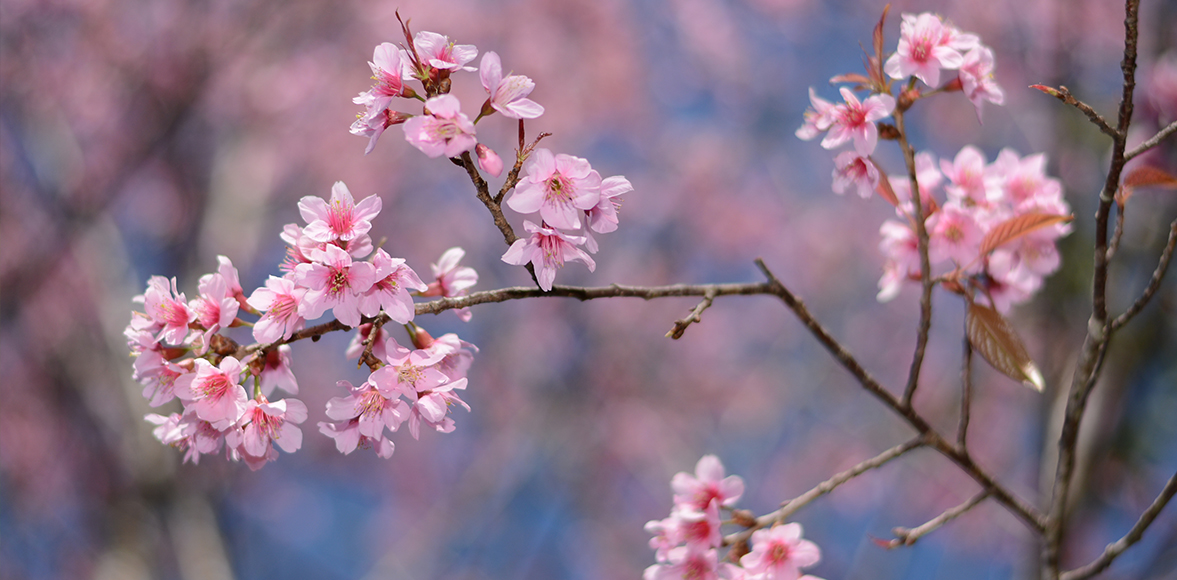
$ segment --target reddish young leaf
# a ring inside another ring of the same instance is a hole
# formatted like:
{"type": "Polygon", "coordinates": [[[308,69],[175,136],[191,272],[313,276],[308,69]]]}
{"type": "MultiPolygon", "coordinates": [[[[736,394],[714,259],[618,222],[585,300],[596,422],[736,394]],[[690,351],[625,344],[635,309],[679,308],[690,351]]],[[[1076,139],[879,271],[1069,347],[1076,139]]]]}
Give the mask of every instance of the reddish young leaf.
{"type": "Polygon", "coordinates": [[[1141,166],[1133,169],[1125,177],[1122,185],[1116,193],[1115,199],[1119,207],[1122,209],[1133,193],[1136,187],[1159,187],[1167,189],[1177,189],[1177,178],[1162,169],[1150,166],[1141,166]]]}
{"type": "Polygon", "coordinates": [[[1031,85],[1030,88],[1036,89],[1050,96],[1063,100],[1064,98],[1062,94],[1058,90],[1048,86],[1042,85],[1031,85]]]}
{"type": "Polygon", "coordinates": [[[875,165],[880,177],[879,183],[876,190],[882,198],[893,206],[898,207],[899,203],[896,195],[890,183],[887,175],[879,165],[872,159],[870,159],[871,163],[875,165]]]}
{"type": "Polygon", "coordinates": [[[970,302],[966,318],[966,330],[968,339],[976,351],[996,369],[1006,375],[1040,392],[1045,388],[1043,376],[1030,357],[1024,345],[1008,321],[995,310],[987,306],[970,302]]]}
{"type": "Polygon", "coordinates": [[[847,73],[832,77],[829,82],[832,84],[849,83],[853,83],[861,87],[869,86],[870,81],[869,77],[856,73],[847,73]]]}
{"type": "Polygon", "coordinates": [[[1000,246],[1044,227],[1073,220],[1073,216],[1032,212],[1005,220],[992,228],[982,240],[979,254],[983,256],[1000,246]]]}
{"type": "Polygon", "coordinates": [[[1158,186],[1168,188],[1177,188],[1177,178],[1163,170],[1152,166],[1140,166],[1130,171],[1124,180],[1124,185],[1132,187],[1158,186]]]}

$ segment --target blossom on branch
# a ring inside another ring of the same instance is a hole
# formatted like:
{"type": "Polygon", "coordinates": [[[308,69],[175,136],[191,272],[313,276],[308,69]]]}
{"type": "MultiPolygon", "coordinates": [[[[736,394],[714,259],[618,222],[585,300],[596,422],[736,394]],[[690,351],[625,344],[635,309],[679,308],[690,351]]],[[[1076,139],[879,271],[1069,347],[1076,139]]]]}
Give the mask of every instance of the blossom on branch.
{"type": "Polygon", "coordinates": [[[502,261],[515,265],[523,265],[530,263],[534,266],[540,287],[547,292],[551,290],[556,272],[567,261],[580,261],[588,267],[590,272],[595,271],[595,263],[585,251],[577,247],[585,243],[585,237],[567,235],[555,229],[536,225],[530,221],[524,220],[524,228],[532,235],[527,238],[518,238],[502,257],[502,261]]]}
{"type": "Polygon", "coordinates": [[[487,102],[492,112],[497,111],[510,118],[517,119],[533,119],[542,115],[545,110],[542,106],[527,98],[535,87],[535,83],[528,77],[519,75],[509,75],[503,78],[500,58],[494,51],[488,51],[483,55],[479,70],[481,83],[490,96],[487,102]]]}
{"type": "Polygon", "coordinates": [[[974,35],[962,33],[954,27],[943,22],[939,16],[931,13],[924,13],[919,15],[907,14],[902,15],[901,35],[896,52],[884,63],[884,71],[893,78],[901,79],[911,76],[921,79],[927,85],[934,88],[938,87],[941,69],[959,69],[963,62],[962,52],[977,46],[978,38],[974,35]]]}
{"type": "Polygon", "coordinates": [[[524,215],[539,212],[542,220],[552,227],[566,229],[577,229],[581,227],[580,213],[597,205],[600,200],[602,180],[600,176],[585,159],[565,154],[553,155],[549,149],[541,148],[535,150],[523,165],[523,173],[515,190],[505,202],[510,208],[524,215]]]}
{"type": "Polygon", "coordinates": [[[369,195],[357,205],[345,183],[338,180],[332,187],[330,203],[317,196],[305,196],[298,202],[299,212],[308,225],[302,229],[302,234],[314,242],[325,243],[337,241],[348,242],[367,233],[371,228],[371,221],[380,211],[382,206],[381,199],[375,195],[369,195]]]}
{"type": "Polygon", "coordinates": [[[890,115],[895,107],[895,99],[889,94],[878,94],[861,101],[847,88],[843,87],[840,92],[845,102],[834,106],[829,112],[830,120],[828,132],[821,144],[825,149],[833,149],[849,141],[853,140],[856,151],[862,156],[870,156],[876,147],[878,136],[878,129],[875,122],[890,115]]]}
{"type": "Polygon", "coordinates": [[[456,96],[445,94],[430,98],[425,105],[427,114],[409,119],[404,124],[405,140],[430,157],[457,157],[462,153],[474,149],[477,144],[474,125],[465,114],[460,111],[460,104],[456,96]]]}

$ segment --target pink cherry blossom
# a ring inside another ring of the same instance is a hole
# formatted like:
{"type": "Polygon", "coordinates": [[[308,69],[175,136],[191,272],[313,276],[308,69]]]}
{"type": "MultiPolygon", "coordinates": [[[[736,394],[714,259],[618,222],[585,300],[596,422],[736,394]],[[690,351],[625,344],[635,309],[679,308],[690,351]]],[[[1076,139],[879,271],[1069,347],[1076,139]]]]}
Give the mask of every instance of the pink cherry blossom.
{"type": "Polygon", "coordinates": [[[388,458],[393,455],[395,448],[394,443],[384,437],[372,438],[362,435],[359,426],[359,418],[337,423],[319,422],[318,426],[321,433],[333,439],[339,452],[346,455],[358,448],[375,448],[378,456],[382,458],[388,458]]]}
{"type": "Polygon", "coordinates": [[[502,76],[501,58],[494,52],[486,52],[483,56],[479,69],[481,82],[484,88],[490,95],[488,102],[491,108],[507,117],[515,119],[534,119],[543,114],[545,108],[526,97],[531,93],[535,85],[531,79],[525,76],[517,75],[502,76]]]}
{"type": "Polygon", "coordinates": [[[197,313],[189,308],[183,293],[178,292],[175,277],[170,280],[162,276],[152,276],[149,280],[148,288],[144,295],[145,313],[160,330],[156,337],[157,341],[162,340],[174,345],[182,344],[188,333],[188,324],[196,320],[197,313]]]}
{"type": "Polygon", "coordinates": [[[186,375],[192,374],[181,367],[165,361],[152,375],[140,378],[140,381],[145,387],[142,393],[151,407],[158,407],[176,398],[175,385],[177,380],[186,375]]]}
{"type": "Polygon", "coordinates": [[[523,174],[515,190],[507,200],[507,206],[524,215],[539,212],[543,221],[553,228],[576,229],[581,227],[580,210],[588,210],[597,205],[600,200],[602,180],[600,176],[585,159],[565,154],[553,155],[549,149],[540,148],[535,150],[522,167],[523,174]]]}
{"type": "Polygon", "coordinates": [[[264,366],[261,371],[259,379],[259,388],[266,397],[271,396],[276,388],[280,388],[289,394],[297,394],[299,390],[297,380],[291,368],[292,356],[292,348],[285,344],[267,352],[264,366]]]}
{"type": "Polygon", "coordinates": [[[228,294],[236,299],[240,304],[244,299],[244,292],[239,280],[239,275],[237,270],[228,257],[221,255],[217,255],[218,267],[217,273],[221,275],[227,287],[228,294]]]}
{"type": "Polygon", "coordinates": [[[958,69],[964,61],[960,51],[976,44],[976,36],[962,34],[954,28],[943,23],[939,16],[931,13],[924,13],[919,15],[904,14],[902,18],[901,33],[897,51],[884,63],[884,71],[893,78],[902,79],[913,75],[931,87],[938,87],[941,69],[958,69]]]}
{"type": "Polygon", "coordinates": [[[740,565],[751,574],[763,574],[763,580],[798,580],[801,576],[800,569],[817,564],[820,560],[820,549],[812,542],[801,538],[802,532],[801,524],[789,523],[755,531],[751,537],[752,551],[740,558],[740,565]]]}
{"type": "Polygon", "coordinates": [[[732,507],[744,493],[744,484],[742,478],[734,475],[725,477],[725,469],[716,455],[705,455],[697,463],[694,476],[683,471],[675,474],[670,483],[674,492],[674,501],[676,505],[685,506],[698,510],[704,510],[715,500],[720,506],[732,507]]]}
{"type": "Polygon", "coordinates": [[[643,574],[643,580],[704,580],[735,579],[740,572],[734,565],[718,562],[718,553],[716,549],[697,550],[684,546],[669,549],[667,563],[654,565],[646,569],[643,574]]]}
{"type": "Polygon", "coordinates": [[[839,154],[835,159],[836,168],[833,173],[833,191],[838,194],[843,194],[847,187],[854,185],[860,197],[865,199],[871,196],[879,184],[880,176],[878,169],[869,157],[864,157],[852,151],[846,151],[839,154]]]}
{"type": "Polygon", "coordinates": [[[392,43],[385,42],[379,45],[374,49],[373,60],[368,63],[373,73],[373,78],[376,82],[371,89],[354,98],[352,102],[366,106],[366,112],[363,118],[372,119],[382,115],[389,107],[394,97],[404,96],[406,88],[403,79],[405,64],[400,49],[392,43]]]}
{"type": "Polygon", "coordinates": [[[384,348],[388,358],[384,361],[388,364],[373,372],[370,377],[370,382],[388,397],[392,398],[399,394],[406,396],[410,401],[415,401],[419,392],[438,387],[448,381],[447,377],[434,367],[445,355],[441,353],[435,353],[420,349],[412,350],[399,345],[394,338],[388,337],[384,348]]]}
{"type": "Polygon", "coordinates": [[[828,129],[834,121],[833,114],[835,107],[833,103],[817,97],[815,90],[810,86],[809,91],[811,106],[804,114],[805,119],[802,127],[798,128],[795,133],[797,137],[803,140],[810,140],[828,129]]]}
{"type": "Polygon", "coordinates": [[[425,104],[428,114],[411,118],[404,123],[404,130],[407,141],[429,157],[457,157],[462,153],[474,149],[477,144],[474,125],[465,114],[460,111],[460,103],[454,95],[444,94],[429,99],[425,104]]]}
{"type": "Polygon", "coordinates": [[[969,266],[978,256],[981,240],[984,234],[976,219],[975,212],[956,203],[948,203],[926,221],[929,235],[929,255],[931,262],[935,263],[950,260],[961,266],[969,266]]]}
{"type": "Polygon", "coordinates": [[[412,117],[412,115],[386,109],[372,117],[360,113],[350,127],[349,132],[354,135],[369,137],[369,141],[365,149],[365,155],[369,155],[374,148],[379,138],[387,128],[403,123],[412,117]]]}
{"type": "Polygon", "coordinates": [[[290,338],[292,334],[305,326],[305,319],[297,312],[308,289],[296,286],[291,279],[270,276],[265,287],[256,289],[248,299],[248,304],[253,308],[263,313],[260,318],[254,325],[252,332],[255,340],[261,343],[269,343],[290,338]]]}
{"type": "Polygon", "coordinates": [[[432,355],[443,355],[441,359],[435,364],[435,368],[442,373],[452,382],[466,377],[466,373],[473,362],[475,353],[479,350],[477,346],[461,339],[455,333],[448,333],[434,339],[432,344],[424,349],[432,355]]]}
{"type": "MultiPolygon", "coordinates": [[[[360,324],[356,329],[356,332],[345,351],[345,357],[349,359],[354,359],[360,357],[365,349],[364,343],[374,327],[372,323],[360,324]]],[[[386,360],[385,343],[388,336],[387,332],[382,327],[377,330],[376,338],[374,338],[372,354],[379,360],[386,360]]]]}
{"type": "MultiPolygon", "coordinates": [[[[464,257],[465,251],[459,247],[454,247],[444,251],[437,264],[430,264],[434,279],[420,295],[426,297],[440,296],[449,297],[457,297],[466,295],[468,289],[476,284],[478,280],[478,273],[472,268],[459,265],[460,260],[464,257]]],[[[462,321],[469,321],[472,315],[469,308],[453,310],[462,321]]]]}
{"type": "Polygon", "coordinates": [[[524,227],[532,235],[527,238],[517,239],[502,257],[502,261],[509,264],[518,265],[533,264],[540,287],[547,292],[551,290],[556,272],[567,261],[581,261],[588,267],[590,272],[595,271],[595,263],[586,252],[577,247],[585,242],[585,238],[580,236],[571,236],[554,229],[537,226],[532,222],[525,220],[524,227]]]}
{"type": "Polygon", "coordinates": [[[371,221],[381,210],[381,199],[375,195],[368,196],[357,205],[344,182],[338,181],[332,187],[330,203],[317,196],[305,196],[298,203],[300,214],[309,224],[302,230],[302,234],[315,242],[324,243],[338,241],[347,242],[365,234],[371,229],[371,221]]]}
{"type": "Polygon", "coordinates": [[[454,430],[455,424],[452,418],[448,416],[450,406],[455,404],[460,405],[469,411],[470,407],[453,391],[457,389],[465,389],[468,381],[465,377],[430,388],[421,388],[427,383],[421,382],[417,383],[416,403],[412,405],[408,421],[410,434],[416,440],[419,436],[419,430],[422,423],[432,427],[439,432],[448,433],[454,430]]]}
{"type": "Polygon", "coordinates": [[[413,319],[415,312],[412,297],[409,293],[409,289],[421,291],[427,288],[414,271],[406,265],[404,259],[392,258],[382,249],[378,249],[371,262],[375,269],[374,276],[375,280],[370,289],[361,296],[359,311],[366,316],[376,316],[382,309],[393,321],[404,324],[413,319]]]}
{"type": "Polygon", "coordinates": [[[849,141],[853,140],[857,152],[862,156],[869,156],[874,150],[877,144],[878,130],[875,122],[890,115],[895,107],[895,99],[888,94],[879,94],[868,97],[865,101],[860,101],[848,88],[842,87],[840,91],[845,103],[837,105],[829,112],[831,120],[828,133],[820,145],[827,149],[833,149],[849,141]]]}
{"type": "Polygon", "coordinates": [[[272,444],[277,444],[284,452],[293,453],[301,447],[303,437],[301,431],[296,425],[305,421],[309,413],[304,403],[297,399],[287,398],[271,403],[263,396],[248,402],[244,413],[238,423],[239,431],[232,431],[226,437],[226,442],[233,447],[240,445],[245,454],[257,458],[269,457],[272,444]]]}
{"type": "Polygon", "coordinates": [[[589,230],[599,233],[609,233],[615,231],[619,224],[618,213],[621,205],[618,197],[633,190],[632,184],[623,176],[612,176],[602,180],[600,190],[600,200],[596,205],[586,210],[589,230]]]}
{"type": "Polygon", "coordinates": [[[980,205],[987,207],[1001,198],[1000,183],[992,178],[986,167],[985,155],[979,149],[970,145],[961,149],[953,160],[941,159],[939,163],[942,173],[950,183],[944,189],[950,200],[958,201],[967,205],[980,205]]]}
{"type": "Polygon", "coordinates": [[[432,32],[423,31],[416,34],[413,41],[414,47],[422,62],[438,70],[463,71],[475,71],[474,67],[463,66],[477,57],[477,48],[473,45],[455,45],[448,37],[432,32]]]}
{"type": "Polygon", "coordinates": [[[352,392],[349,396],[332,398],[327,405],[326,414],[331,418],[339,421],[357,419],[360,434],[371,439],[379,439],[386,428],[394,433],[407,418],[409,413],[409,405],[400,398],[400,393],[393,391],[382,391],[369,382],[353,387],[348,381],[339,381],[338,385],[347,388],[352,392]]]}
{"type": "Polygon", "coordinates": [[[158,426],[152,432],[156,438],[165,444],[185,451],[184,461],[198,464],[200,455],[218,452],[224,440],[224,435],[222,431],[214,428],[209,422],[197,418],[194,412],[188,410],[182,415],[175,413],[165,417],[157,414],[147,414],[144,419],[158,426]]]}
{"type": "Polygon", "coordinates": [[[329,308],[340,322],[353,328],[361,323],[361,296],[375,283],[375,267],[368,262],[354,262],[348,253],[334,245],[327,245],[319,257],[323,263],[300,264],[294,271],[295,282],[309,288],[298,308],[298,314],[308,320],[315,320],[329,308]]]}
{"type": "Polygon", "coordinates": [[[195,373],[185,374],[175,380],[175,394],[186,403],[186,407],[192,409],[200,419],[210,422],[214,428],[221,430],[228,428],[238,421],[246,409],[247,397],[244,389],[240,383],[244,367],[235,357],[229,356],[221,360],[220,365],[215,367],[205,359],[195,359],[195,373]]]}
{"type": "Polygon", "coordinates": [[[206,330],[202,335],[202,345],[198,354],[202,354],[208,348],[209,338],[223,328],[228,328],[235,319],[239,306],[237,300],[230,292],[229,287],[224,278],[220,273],[202,275],[199,281],[198,288],[200,295],[189,303],[189,309],[197,314],[195,323],[206,330]]]}
{"type": "Polygon", "coordinates": [[[887,220],[879,227],[882,238],[879,246],[886,259],[883,276],[879,282],[880,290],[877,296],[878,301],[885,302],[894,298],[899,292],[904,281],[920,278],[920,262],[915,232],[908,225],[892,220],[887,220]]]}
{"type": "Polygon", "coordinates": [[[977,46],[965,54],[959,72],[963,92],[974,106],[979,120],[982,121],[982,108],[985,101],[998,105],[1004,104],[1004,92],[993,78],[994,58],[992,50],[983,46],[977,46]]]}

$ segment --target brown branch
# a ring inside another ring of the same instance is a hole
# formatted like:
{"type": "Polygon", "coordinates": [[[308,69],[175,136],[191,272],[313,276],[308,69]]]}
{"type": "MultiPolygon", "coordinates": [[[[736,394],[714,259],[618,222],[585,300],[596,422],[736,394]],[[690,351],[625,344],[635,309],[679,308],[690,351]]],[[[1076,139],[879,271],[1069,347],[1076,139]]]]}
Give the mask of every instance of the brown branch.
{"type": "Polygon", "coordinates": [[[810,331],[815,337],[854,377],[860,385],[906,421],[923,436],[925,443],[951,460],[984,488],[991,490],[993,497],[1025,522],[1032,530],[1041,533],[1045,526],[1043,516],[1033,506],[1014,495],[972,460],[968,454],[947,441],[933,429],[929,423],[910,406],[906,406],[873,378],[843,346],[809,313],[807,309],[767,268],[761,259],[757,259],[756,263],[768,279],[776,294],[810,331]]]}
{"type": "Polygon", "coordinates": [[[947,510],[935,518],[913,529],[897,527],[891,531],[897,537],[889,542],[886,548],[891,549],[901,546],[911,546],[922,537],[963,514],[967,512],[990,496],[990,490],[984,490],[965,502],[947,510]]]}
{"type": "Polygon", "coordinates": [[[674,327],[664,336],[677,340],[682,337],[689,325],[696,322],[701,322],[700,318],[703,311],[711,306],[716,295],[714,292],[706,292],[703,301],[698,304],[686,318],[675,321],[674,327]]]}
{"type": "Polygon", "coordinates": [[[1126,137],[1132,116],[1137,50],[1139,0],[1126,0],[1124,54],[1121,66],[1124,81],[1117,128],[1112,132],[1113,142],[1112,158],[1103,189],[1100,194],[1096,220],[1092,293],[1093,300],[1092,315],[1088,322],[1088,331],[1073,375],[1058,446],[1058,461],[1043,545],[1042,576],[1048,580],[1057,579],[1060,571],[1061,548],[1066,526],[1066,512],[1075,466],[1075,455],[1080,424],[1084,415],[1088,397],[1099,375],[1111,336],[1106,301],[1108,269],[1108,229],[1109,213],[1125,162],[1126,137]]]}
{"type": "Polygon", "coordinates": [[[1177,121],[1175,121],[1159,131],[1156,135],[1144,142],[1124,155],[1126,161],[1131,159],[1139,155],[1156,146],[1165,139],[1177,132],[1177,121]]]}
{"type": "Polygon", "coordinates": [[[903,153],[910,181],[911,197],[915,213],[914,222],[921,272],[920,276],[921,282],[920,315],[918,325],[916,346],[913,354],[909,373],[902,400],[902,406],[910,408],[918,383],[930,330],[932,309],[931,302],[933,285],[928,247],[929,239],[926,228],[924,211],[915,162],[915,152],[907,140],[905,129],[903,111],[897,107],[893,114],[899,135],[899,143],[903,153]]]}
{"type": "Polygon", "coordinates": [[[1096,125],[1102,132],[1114,138],[1118,136],[1116,129],[1112,128],[1108,122],[1097,112],[1090,106],[1074,97],[1066,86],[1060,86],[1055,96],[1061,101],[1068,105],[1073,106],[1086,115],[1092,123],[1096,125]]]}
{"type": "Polygon", "coordinates": [[[1140,540],[1147,529],[1177,492],[1177,472],[1168,481],[1158,496],[1153,502],[1142,514],[1136,523],[1125,536],[1113,543],[1108,545],[1105,550],[1096,560],[1085,566],[1065,573],[1061,576],[1062,580],[1082,580],[1095,575],[1109,567],[1112,562],[1122,553],[1140,540]]]}
{"type": "Polygon", "coordinates": [[[962,373],[962,392],[961,409],[957,437],[957,446],[961,453],[967,453],[967,433],[970,420],[970,414],[972,387],[971,373],[973,352],[971,343],[966,333],[963,342],[962,373]]]}
{"type": "Polygon", "coordinates": [[[1110,263],[1117,251],[1123,234],[1126,204],[1117,204],[1116,220],[1112,236],[1106,254],[1106,261],[1110,263]]]}
{"type": "Polygon", "coordinates": [[[1160,258],[1159,263],[1153,274],[1149,284],[1135,302],[1122,314],[1111,322],[1108,331],[1113,332],[1124,326],[1137,314],[1142,310],[1159,288],[1166,273],[1177,244],[1177,219],[1171,225],[1168,240],[1160,258]]]}
{"type": "Polygon", "coordinates": [[[808,491],[793,499],[783,502],[780,509],[756,518],[754,524],[745,530],[724,536],[724,545],[733,545],[744,541],[756,530],[785,520],[794,513],[818,498],[829,493],[841,485],[869,470],[877,468],[906,453],[925,444],[923,437],[918,437],[883,452],[827,479],[808,491]]]}
{"type": "Polygon", "coordinates": [[[502,234],[507,245],[511,245],[517,238],[511,226],[505,217],[498,202],[490,196],[487,182],[483,179],[468,151],[462,153],[460,160],[453,158],[454,163],[462,166],[475,186],[478,198],[487,208],[490,212],[495,224],[502,234]]]}

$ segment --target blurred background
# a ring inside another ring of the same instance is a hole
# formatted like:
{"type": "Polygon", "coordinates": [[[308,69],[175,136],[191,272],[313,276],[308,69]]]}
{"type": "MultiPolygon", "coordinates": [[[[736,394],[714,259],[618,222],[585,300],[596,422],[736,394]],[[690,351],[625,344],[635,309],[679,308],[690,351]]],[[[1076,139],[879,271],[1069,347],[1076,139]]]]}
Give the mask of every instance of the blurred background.
{"type": "MultiPolygon", "coordinates": [[[[376,193],[384,203],[371,234],[425,277],[445,248],[462,246],[482,278],[475,290],[530,283],[525,271],[500,262],[505,246],[461,170],[409,147],[395,127],[364,157],[365,140],[346,131],[359,110],[350,99],[368,87],[373,46],[402,40],[394,9],[423,29],[500,53],[505,70],[530,76],[545,112],[528,130],[553,132],[545,146],[588,159],[602,175],[625,175],[632,183],[616,233],[601,237],[595,274],[570,263],[557,283],[592,285],[759,281],[752,259],[760,256],[885,385],[901,384],[914,346],[917,292],[912,286],[889,304],[876,303],[879,224],[894,213],[885,202],[831,193],[832,153],[794,137],[813,85],[828,100],[838,96],[828,77],[858,70],[883,3],[853,0],[458,0],[452,1],[0,0],[0,521],[0,579],[254,578],[635,579],[655,559],[642,524],[669,514],[671,476],[713,452],[748,485],[741,506],[763,514],[831,475],[910,437],[912,431],[859,388],[777,301],[764,297],[721,298],[679,342],[662,336],[697,300],[539,300],[479,306],[467,325],[451,313],[417,318],[434,336],[451,331],[480,346],[454,434],[394,435],[397,451],[386,461],[365,450],[344,457],[315,428],[340,379],[365,379],[342,354],[348,335],[294,345],[294,368],[310,411],[303,448],[255,472],[214,455],[193,466],[154,439],[122,333],[150,275],[174,276],[190,298],[220,253],[234,260],[247,293],[279,270],[282,224],[300,222],[295,202],[344,180],[358,199],[376,193]]],[[[895,1],[885,34],[893,51],[901,12],[936,10],[995,49],[1006,106],[986,106],[984,126],[960,94],[925,101],[908,116],[916,147],[949,159],[971,142],[993,159],[1002,147],[1045,153],[1076,214],[1075,231],[1062,242],[1063,269],[1011,317],[1048,379],[1043,395],[1014,383],[978,362],[971,439],[974,456],[1018,495],[1038,503],[1057,428],[1050,426],[1090,312],[1092,217],[1110,145],[1082,116],[1027,86],[1061,84],[1110,117],[1119,99],[1123,6],[1102,0],[895,1]]],[[[913,527],[974,495],[978,486],[939,455],[920,450],[844,486],[795,515],[825,557],[810,573],[829,579],[1017,579],[1033,574],[1037,549],[1020,520],[986,503],[909,548],[885,551],[871,542],[897,526],[913,527]]],[[[1116,338],[1085,424],[1083,458],[1065,561],[1085,564],[1126,531],[1177,468],[1177,290],[1172,272],[1150,307],[1116,338]]],[[[1146,0],[1142,9],[1135,143],[1177,118],[1177,4],[1146,0]]],[[[1177,204],[1171,192],[1142,190],[1133,199],[1109,294],[1114,313],[1129,305],[1151,275],[1177,204]]],[[[941,293],[917,406],[944,432],[955,430],[963,314],[960,302],[941,293]]],[[[1169,505],[1141,543],[1116,563],[1106,578],[1177,578],[1177,509],[1169,505]]],[[[479,137],[509,159],[515,126],[496,116],[479,123],[479,137]]],[[[474,73],[454,75],[455,90],[471,116],[484,94],[474,73]]],[[[1177,171],[1177,151],[1172,140],[1148,162],[1177,171]]],[[[879,153],[893,174],[903,172],[893,143],[879,153]]]]}

